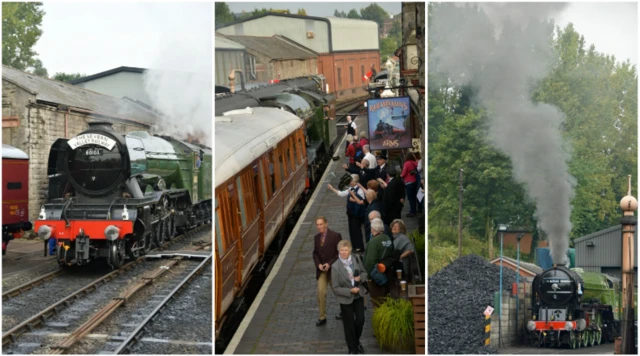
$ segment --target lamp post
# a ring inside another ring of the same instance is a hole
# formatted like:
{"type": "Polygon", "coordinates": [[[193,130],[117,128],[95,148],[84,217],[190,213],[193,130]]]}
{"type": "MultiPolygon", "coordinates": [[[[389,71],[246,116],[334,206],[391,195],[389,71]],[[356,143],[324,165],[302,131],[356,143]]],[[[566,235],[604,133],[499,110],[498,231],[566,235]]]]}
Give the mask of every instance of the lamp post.
{"type": "Polygon", "coordinates": [[[633,316],[633,297],[634,251],[634,237],[637,221],[634,212],[638,206],[638,202],[631,194],[631,174],[628,177],[628,194],[620,200],[620,206],[623,211],[623,216],[621,220],[622,230],[622,293],[623,322],[622,329],[622,354],[628,354],[634,353],[633,316]]]}
{"type": "Polygon", "coordinates": [[[520,268],[520,242],[522,238],[525,235],[522,232],[517,235],[517,262],[516,285],[516,338],[519,337],[519,331],[520,329],[518,319],[519,321],[519,290],[520,276],[519,272],[520,268]]]}
{"type": "Polygon", "coordinates": [[[502,335],[501,326],[502,302],[502,294],[503,288],[502,284],[503,278],[502,279],[503,273],[503,237],[504,233],[507,229],[507,226],[504,224],[499,224],[498,229],[500,232],[500,272],[499,295],[499,343],[501,343],[501,333],[502,335]]]}

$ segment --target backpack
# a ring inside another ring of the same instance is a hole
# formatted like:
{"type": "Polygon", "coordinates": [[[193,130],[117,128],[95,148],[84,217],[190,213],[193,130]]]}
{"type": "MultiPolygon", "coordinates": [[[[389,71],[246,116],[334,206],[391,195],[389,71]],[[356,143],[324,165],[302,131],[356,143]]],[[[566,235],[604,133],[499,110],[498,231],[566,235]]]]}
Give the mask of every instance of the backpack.
{"type": "Polygon", "coordinates": [[[353,143],[355,150],[355,154],[354,158],[356,162],[361,162],[364,157],[364,153],[361,146],[357,143],[353,143]]]}

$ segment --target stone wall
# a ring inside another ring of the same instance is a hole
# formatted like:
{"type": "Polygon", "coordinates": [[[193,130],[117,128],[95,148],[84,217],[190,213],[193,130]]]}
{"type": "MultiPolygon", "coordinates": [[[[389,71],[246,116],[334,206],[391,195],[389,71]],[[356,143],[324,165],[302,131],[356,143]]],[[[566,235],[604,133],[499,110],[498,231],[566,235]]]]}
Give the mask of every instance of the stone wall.
{"type": "MultiPolygon", "coordinates": [[[[59,138],[72,138],[88,128],[88,123],[94,121],[105,121],[105,118],[97,118],[87,114],[73,112],[69,113],[54,106],[37,103],[35,95],[30,93],[10,82],[3,80],[3,117],[10,116],[19,116],[19,127],[3,128],[3,143],[9,144],[22,150],[30,156],[29,175],[29,220],[33,221],[37,219],[41,206],[46,202],[48,186],[47,169],[50,146],[59,138]],[[67,114],[67,131],[65,137],[65,114],[67,114]]],[[[147,126],[119,121],[113,121],[113,127],[116,132],[123,133],[134,131],[148,131],[147,126]]]]}
{"type": "Polygon", "coordinates": [[[490,344],[495,348],[521,345],[526,338],[525,332],[526,328],[524,327],[529,319],[531,313],[526,311],[530,306],[531,283],[525,283],[521,282],[518,289],[519,303],[518,314],[516,308],[516,298],[510,291],[503,291],[502,300],[502,312],[500,317],[497,308],[492,315],[491,320],[491,339],[490,344]],[[516,325],[516,313],[518,320],[516,325]],[[502,340],[499,339],[502,335],[502,340]]]}

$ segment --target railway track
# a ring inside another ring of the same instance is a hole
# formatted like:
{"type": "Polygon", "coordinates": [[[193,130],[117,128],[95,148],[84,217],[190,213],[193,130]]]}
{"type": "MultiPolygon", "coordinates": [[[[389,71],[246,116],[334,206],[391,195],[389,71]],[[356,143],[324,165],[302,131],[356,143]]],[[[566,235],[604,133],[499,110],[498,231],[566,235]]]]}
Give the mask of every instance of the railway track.
{"type": "MultiPolygon", "coordinates": [[[[2,293],[2,301],[5,302],[5,301],[22,294],[44,283],[52,280],[67,273],[68,270],[64,268],[59,268],[59,269],[36,278],[14,288],[2,293]]],[[[201,227],[200,227],[177,236],[173,239],[166,242],[160,247],[150,251],[150,253],[158,250],[162,251],[172,246],[182,240],[188,234],[194,231],[200,231],[201,227]]],[[[212,226],[208,224],[202,226],[212,226]]]]}
{"type": "MultiPolygon", "coordinates": [[[[126,264],[121,269],[115,270],[105,275],[90,283],[64,298],[53,304],[12,328],[2,335],[3,349],[15,342],[19,336],[34,329],[42,326],[55,316],[71,305],[71,304],[101,288],[105,285],[119,277],[125,275],[128,271],[132,270],[142,264],[146,260],[146,256],[142,256],[134,261],[126,264]]],[[[154,251],[160,251],[172,246],[187,237],[193,237],[203,231],[210,231],[212,225],[208,224],[185,233],[175,238],[154,251]]]]}

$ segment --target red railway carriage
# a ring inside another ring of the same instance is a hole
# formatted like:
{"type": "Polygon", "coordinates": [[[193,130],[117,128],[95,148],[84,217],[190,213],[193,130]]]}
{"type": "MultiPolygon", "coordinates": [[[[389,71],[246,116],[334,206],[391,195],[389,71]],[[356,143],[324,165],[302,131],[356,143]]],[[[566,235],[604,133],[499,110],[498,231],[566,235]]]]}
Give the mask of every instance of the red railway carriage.
{"type": "Polygon", "coordinates": [[[216,117],[215,220],[215,282],[216,304],[215,308],[216,332],[217,337],[226,319],[225,314],[235,299],[241,297],[255,267],[263,258],[270,244],[277,240],[277,234],[304,191],[307,177],[307,154],[305,145],[304,122],[295,115],[280,109],[259,107],[232,111],[221,117],[216,117]]]}
{"type": "Polygon", "coordinates": [[[14,147],[2,144],[2,224],[3,233],[2,248],[3,256],[6,252],[8,243],[15,238],[19,238],[23,236],[24,232],[32,229],[32,225],[29,221],[29,212],[28,208],[29,202],[29,158],[26,153],[14,147]]]}

